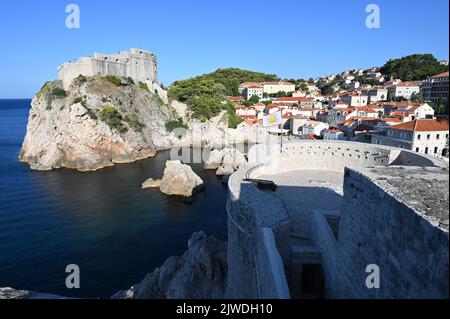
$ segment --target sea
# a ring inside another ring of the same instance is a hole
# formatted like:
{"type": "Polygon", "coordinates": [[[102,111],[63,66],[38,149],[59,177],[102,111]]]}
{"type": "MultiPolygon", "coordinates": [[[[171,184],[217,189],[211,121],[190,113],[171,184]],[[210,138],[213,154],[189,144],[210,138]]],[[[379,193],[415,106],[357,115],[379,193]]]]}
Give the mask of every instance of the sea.
{"type": "Polygon", "coordinates": [[[163,264],[168,257],[183,254],[187,248],[187,242],[193,232],[201,230],[222,240],[227,240],[227,221],[225,205],[227,196],[227,189],[213,171],[205,171],[200,164],[191,164],[192,168],[204,181],[205,188],[192,203],[183,202],[179,198],[166,196],[157,189],[141,190],[141,184],[148,178],[161,178],[166,161],[170,156],[170,151],[161,151],[153,158],[128,164],[122,164],[92,172],[85,173],[67,169],[60,169],[47,172],[32,171],[27,164],[19,162],[18,157],[25,133],[31,100],[0,100],[0,286],[55,294],[68,297],[107,298],[119,290],[125,289],[142,280],[144,276],[163,264]],[[80,288],[66,288],[66,279],[72,273],[66,272],[68,265],[75,265],[79,268],[80,288]]]}

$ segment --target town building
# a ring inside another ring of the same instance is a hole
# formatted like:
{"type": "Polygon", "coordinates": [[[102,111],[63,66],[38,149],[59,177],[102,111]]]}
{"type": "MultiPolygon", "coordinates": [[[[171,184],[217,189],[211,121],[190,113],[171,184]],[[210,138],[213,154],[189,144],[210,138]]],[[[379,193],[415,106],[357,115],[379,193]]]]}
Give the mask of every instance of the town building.
{"type": "Polygon", "coordinates": [[[254,88],[258,87],[262,89],[262,94],[275,94],[279,92],[283,92],[287,93],[294,92],[295,90],[295,84],[289,82],[283,81],[279,81],[277,82],[245,82],[240,84],[238,88],[239,93],[243,94],[245,89],[250,87],[254,88]]]}
{"type": "Polygon", "coordinates": [[[425,101],[436,102],[440,99],[448,103],[449,81],[449,71],[430,77],[424,80],[420,88],[420,93],[421,91],[422,96],[425,101]]]}
{"type": "Polygon", "coordinates": [[[243,119],[256,119],[257,115],[257,112],[254,107],[247,107],[244,106],[240,107],[236,107],[235,109],[236,115],[243,119]]]}
{"type": "Polygon", "coordinates": [[[340,97],[342,102],[347,104],[351,107],[353,107],[366,106],[368,103],[368,97],[367,95],[353,94],[345,94],[340,97]]]}
{"type": "Polygon", "coordinates": [[[313,99],[309,98],[295,97],[280,97],[273,100],[273,103],[278,104],[285,104],[296,105],[300,107],[304,107],[311,108],[315,106],[318,102],[313,99]]]}
{"type": "Polygon", "coordinates": [[[384,87],[376,87],[364,90],[362,92],[368,95],[368,103],[376,103],[380,101],[386,101],[388,97],[388,90],[384,87]]]}
{"type": "Polygon", "coordinates": [[[254,85],[256,86],[251,86],[245,87],[242,93],[242,94],[246,100],[248,100],[253,96],[257,96],[259,100],[263,98],[263,88],[260,86],[258,86],[254,85]]]}
{"type": "Polygon", "coordinates": [[[316,121],[308,120],[302,128],[302,134],[305,135],[310,135],[321,136],[322,131],[329,128],[329,126],[327,123],[316,121]]]}
{"type": "Polygon", "coordinates": [[[281,81],[277,82],[262,82],[263,92],[263,93],[268,94],[275,94],[279,92],[283,92],[287,93],[294,92],[295,90],[295,84],[288,82],[284,81],[281,81]]]}
{"type": "Polygon", "coordinates": [[[391,126],[387,128],[384,134],[378,133],[372,134],[372,143],[377,144],[391,146],[415,151],[416,152],[436,156],[448,156],[449,123],[448,119],[416,119],[416,120],[391,126]]]}
{"type": "Polygon", "coordinates": [[[418,82],[402,82],[392,86],[387,87],[388,91],[388,99],[394,99],[403,98],[409,100],[420,92],[420,83],[418,82]]]}
{"type": "Polygon", "coordinates": [[[338,129],[334,128],[330,128],[332,129],[326,129],[322,131],[324,140],[345,140],[345,136],[343,132],[338,129]]]}

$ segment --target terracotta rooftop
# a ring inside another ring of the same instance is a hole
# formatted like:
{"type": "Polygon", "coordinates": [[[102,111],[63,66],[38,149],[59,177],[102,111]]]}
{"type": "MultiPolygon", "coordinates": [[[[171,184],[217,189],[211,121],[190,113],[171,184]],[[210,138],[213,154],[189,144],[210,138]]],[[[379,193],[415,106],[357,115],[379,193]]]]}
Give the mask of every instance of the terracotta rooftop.
{"type": "Polygon", "coordinates": [[[442,73],[432,76],[432,78],[448,77],[449,77],[449,71],[442,73]]]}
{"type": "Polygon", "coordinates": [[[414,131],[449,131],[449,119],[418,119],[413,121],[407,122],[400,124],[391,126],[390,128],[399,130],[414,131]]]}

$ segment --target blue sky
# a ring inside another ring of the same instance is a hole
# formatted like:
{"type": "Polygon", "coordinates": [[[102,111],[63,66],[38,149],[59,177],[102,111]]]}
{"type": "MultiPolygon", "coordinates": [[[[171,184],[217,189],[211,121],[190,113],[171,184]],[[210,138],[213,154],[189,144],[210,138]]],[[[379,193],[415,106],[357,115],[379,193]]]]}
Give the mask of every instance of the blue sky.
{"type": "Polygon", "coordinates": [[[395,58],[414,53],[432,53],[439,59],[448,59],[449,45],[449,33],[448,0],[413,1],[409,0],[339,0],[276,0],[231,0],[179,0],[131,0],[127,1],[105,0],[0,0],[0,98],[20,98],[31,97],[46,81],[57,77],[56,68],[65,61],[95,53],[110,53],[135,47],[151,50],[158,55],[160,80],[166,85],[177,79],[182,79],[213,71],[220,67],[235,67],[276,74],[284,78],[309,78],[353,68],[381,65],[390,58],[395,58]],[[369,29],[365,27],[366,6],[371,3],[379,4],[381,13],[381,29],[369,29]],[[81,11],[81,29],[68,29],[64,26],[67,15],[65,8],[70,3],[78,4],[81,11]]]}

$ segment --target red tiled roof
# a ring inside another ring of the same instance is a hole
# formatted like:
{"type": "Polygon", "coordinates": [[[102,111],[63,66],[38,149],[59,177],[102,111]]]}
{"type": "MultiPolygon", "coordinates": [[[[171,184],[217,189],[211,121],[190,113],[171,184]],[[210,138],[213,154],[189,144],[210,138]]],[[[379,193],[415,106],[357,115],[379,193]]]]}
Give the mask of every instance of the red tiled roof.
{"type": "Polygon", "coordinates": [[[411,131],[449,131],[449,120],[447,119],[439,120],[441,119],[419,119],[392,126],[390,127],[393,129],[411,131]]]}
{"type": "Polygon", "coordinates": [[[232,101],[244,101],[245,99],[244,97],[240,96],[231,96],[227,97],[227,100],[232,101]]]}
{"type": "Polygon", "coordinates": [[[313,102],[314,100],[309,98],[297,97],[280,97],[278,98],[277,98],[273,101],[286,101],[303,102],[313,102]]]}
{"type": "Polygon", "coordinates": [[[447,77],[449,77],[449,71],[442,73],[432,76],[432,78],[447,77]]]}

